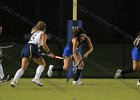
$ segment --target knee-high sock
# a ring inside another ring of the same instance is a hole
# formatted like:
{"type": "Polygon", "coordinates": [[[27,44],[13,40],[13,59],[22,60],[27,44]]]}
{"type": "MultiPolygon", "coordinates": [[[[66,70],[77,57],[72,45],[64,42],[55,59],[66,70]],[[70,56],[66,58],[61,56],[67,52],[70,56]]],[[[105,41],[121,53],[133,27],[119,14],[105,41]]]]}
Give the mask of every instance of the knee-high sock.
{"type": "Polygon", "coordinates": [[[121,74],[129,73],[134,72],[133,68],[131,68],[133,67],[122,70],[121,74]]]}
{"type": "Polygon", "coordinates": [[[53,69],[53,71],[58,70],[66,71],[62,68],[64,67],[53,67],[52,71],[53,69]]]}
{"type": "Polygon", "coordinates": [[[0,79],[4,78],[4,75],[3,68],[0,62],[0,79]]]}
{"type": "Polygon", "coordinates": [[[40,65],[39,65],[36,71],[35,77],[33,78],[38,79],[39,79],[44,69],[44,66],[40,65]]]}
{"type": "Polygon", "coordinates": [[[79,78],[82,71],[81,69],[77,69],[75,74],[74,81],[77,81],[79,78]]]}
{"type": "Polygon", "coordinates": [[[16,73],[13,80],[14,82],[18,82],[17,81],[24,73],[24,69],[22,68],[20,68],[16,73]]]}

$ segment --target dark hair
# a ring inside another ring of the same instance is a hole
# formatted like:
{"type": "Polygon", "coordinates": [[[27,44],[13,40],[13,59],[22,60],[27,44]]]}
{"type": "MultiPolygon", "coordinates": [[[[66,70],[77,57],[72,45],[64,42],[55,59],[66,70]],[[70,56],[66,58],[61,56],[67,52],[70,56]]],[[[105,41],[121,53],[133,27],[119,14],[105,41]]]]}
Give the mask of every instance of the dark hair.
{"type": "Polygon", "coordinates": [[[74,30],[73,35],[74,37],[78,37],[82,34],[85,34],[87,32],[85,30],[81,28],[78,28],[74,30]]]}

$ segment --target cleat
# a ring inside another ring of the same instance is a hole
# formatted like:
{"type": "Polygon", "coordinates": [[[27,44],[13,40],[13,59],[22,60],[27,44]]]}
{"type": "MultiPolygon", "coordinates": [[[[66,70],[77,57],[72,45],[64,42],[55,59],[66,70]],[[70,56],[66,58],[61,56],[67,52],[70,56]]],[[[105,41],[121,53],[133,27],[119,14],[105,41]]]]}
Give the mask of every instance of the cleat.
{"type": "Polygon", "coordinates": [[[16,82],[14,81],[12,81],[10,85],[12,86],[10,87],[16,87],[16,82]]]}
{"type": "Polygon", "coordinates": [[[73,81],[73,85],[83,85],[85,83],[83,82],[77,81],[73,81]]]}
{"type": "Polygon", "coordinates": [[[3,83],[11,80],[10,76],[8,75],[6,76],[2,79],[1,78],[1,83],[3,83]]]}
{"type": "Polygon", "coordinates": [[[53,73],[52,68],[53,70],[54,65],[49,65],[49,68],[47,73],[48,77],[51,77],[53,73]]]}
{"type": "Polygon", "coordinates": [[[119,69],[116,71],[115,78],[116,79],[117,79],[121,77],[121,73],[122,71],[123,70],[119,69]]]}
{"type": "Polygon", "coordinates": [[[43,86],[43,84],[38,80],[40,79],[37,79],[33,78],[32,82],[39,86],[43,86]]]}
{"type": "Polygon", "coordinates": [[[140,79],[137,83],[138,86],[140,86],[140,79]]]}

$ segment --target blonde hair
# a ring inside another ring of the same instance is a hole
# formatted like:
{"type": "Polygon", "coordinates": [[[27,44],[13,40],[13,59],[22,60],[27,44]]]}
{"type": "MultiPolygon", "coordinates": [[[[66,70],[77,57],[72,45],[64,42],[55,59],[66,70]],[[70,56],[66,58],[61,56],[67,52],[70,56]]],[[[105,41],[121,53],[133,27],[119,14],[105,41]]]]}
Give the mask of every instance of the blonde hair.
{"type": "Polygon", "coordinates": [[[46,30],[46,26],[45,22],[41,21],[37,21],[39,22],[32,28],[31,33],[32,34],[38,31],[39,30],[45,32],[46,30]]]}

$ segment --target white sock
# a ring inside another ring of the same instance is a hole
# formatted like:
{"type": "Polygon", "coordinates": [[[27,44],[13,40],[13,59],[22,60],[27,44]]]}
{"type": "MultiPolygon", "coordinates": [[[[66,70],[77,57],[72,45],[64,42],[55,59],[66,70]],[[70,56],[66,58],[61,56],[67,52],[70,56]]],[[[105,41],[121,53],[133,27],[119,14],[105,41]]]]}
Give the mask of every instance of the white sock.
{"type": "Polygon", "coordinates": [[[39,79],[44,69],[44,66],[40,65],[39,65],[36,71],[36,74],[34,78],[37,79],[39,79]]]}
{"type": "Polygon", "coordinates": [[[16,73],[13,80],[14,82],[18,82],[17,81],[24,73],[24,69],[22,68],[20,68],[16,73]]]}
{"type": "Polygon", "coordinates": [[[0,78],[3,79],[4,78],[4,74],[2,65],[0,63],[0,78]]]}

